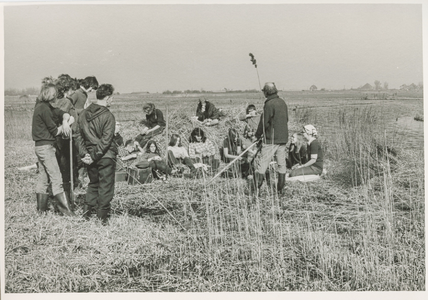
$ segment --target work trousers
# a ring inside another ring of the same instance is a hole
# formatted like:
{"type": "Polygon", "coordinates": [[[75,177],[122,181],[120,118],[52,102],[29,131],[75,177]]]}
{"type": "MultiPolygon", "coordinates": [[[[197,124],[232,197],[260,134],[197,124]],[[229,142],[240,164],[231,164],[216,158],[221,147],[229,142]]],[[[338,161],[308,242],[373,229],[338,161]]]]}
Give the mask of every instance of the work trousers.
{"type": "MultiPolygon", "coordinates": [[[[64,189],[68,189],[71,188],[71,174],[70,169],[71,171],[70,160],[70,139],[57,139],[56,146],[56,156],[63,180],[64,189]]],[[[78,184],[78,176],[77,157],[76,155],[77,151],[73,144],[72,150],[73,152],[73,190],[78,184]]]]}
{"type": "Polygon", "coordinates": [[[284,174],[286,173],[286,144],[267,144],[263,143],[259,156],[256,160],[256,165],[255,172],[261,174],[265,174],[266,171],[273,157],[276,156],[277,161],[278,165],[278,172],[284,174]]]}
{"type": "Polygon", "coordinates": [[[35,146],[35,153],[38,159],[39,165],[39,174],[36,186],[36,193],[43,194],[49,194],[48,190],[49,184],[51,184],[52,192],[54,196],[63,192],[63,181],[56,157],[56,150],[53,145],[45,145],[41,146],[35,146]]]}
{"type": "Polygon", "coordinates": [[[114,195],[115,175],[115,169],[116,165],[115,161],[111,158],[103,158],[98,161],[93,163],[87,167],[89,177],[90,181],[88,185],[86,196],[86,205],[93,207],[97,206],[98,208],[97,214],[99,217],[108,214],[110,211],[110,204],[112,200],[114,195]]]}

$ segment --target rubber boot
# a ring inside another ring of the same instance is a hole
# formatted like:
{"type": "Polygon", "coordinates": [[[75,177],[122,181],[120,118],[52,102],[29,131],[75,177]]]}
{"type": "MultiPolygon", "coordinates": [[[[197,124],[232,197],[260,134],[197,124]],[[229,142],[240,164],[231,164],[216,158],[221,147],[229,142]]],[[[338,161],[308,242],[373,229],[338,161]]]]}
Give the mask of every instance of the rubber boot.
{"type": "Polygon", "coordinates": [[[281,173],[280,173],[278,174],[278,178],[277,189],[278,195],[283,195],[284,193],[285,180],[286,174],[284,173],[285,174],[281,173]]]}
{"type": "Polygon", "coordinates": [[[108,225],[108,215],[109,211],[105,210],[98,210],[97,213],[97,218],[101,220],[103,226],[104,224],[104,226],[108,225]]]}
{"type": "Polygon", "coordinates": [[[262,174],[255,172],[255,180],[257,188],[257,189],[260,193],[260,189],[263,183],[264,179],[264,174],[262,174]]]}
{"type": "Polygon", "coordinates": [[[65,192],[63,192],[54,196],[54,197],[57,202],[58,207],[59,211],[65,215],[70,216],[75,216],[74,212],[72,212],[69,206],[67,198],[65,192]]]}
{"type": "Polygon", "coordinates": [[[36,193],[37,203],[37,211],[40,213],[46,212],[48,209],[48,203],[49,195],[47,194],[36,193]]]}
{"type": "Polygon", "coordinates": [[[85,219],[85,220],[89,221],[90,218],[92,213],[93,207],[89,205],[85,204],[84,203],[83,210],[83,216],[85,219]]]}
{"type": "Polygon", "coordinates": [[[268,169],[265,174],[266,183],[268,187],[269,191],[270,190],[271,184],[270,176],[270,172],[268,169]]]}

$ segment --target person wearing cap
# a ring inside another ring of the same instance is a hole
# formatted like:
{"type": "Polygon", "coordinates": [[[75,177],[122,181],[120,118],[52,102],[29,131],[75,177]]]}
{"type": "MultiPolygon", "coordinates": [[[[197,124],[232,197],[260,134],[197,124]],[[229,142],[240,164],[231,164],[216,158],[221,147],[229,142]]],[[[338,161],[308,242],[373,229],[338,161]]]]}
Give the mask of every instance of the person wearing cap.
{"type": "Polygon", "coordinates": [[[148,103],[143,106],[143,110],[146,114],[146,119],[141,121],[140,124],[142,127],[141,132],[135,139],[140,145],[143,149],[147,142],[155,136],[163,132],[166,126],[166,123],[164,119],[163,114],[159,109],[156,109],[154,103],[148,103]]]}
{"type": "MultiPolygon", "coordinates": [[[[285,101],[278,96],[278,90],[273,82],[267,82],[262,90],[266,98],[264,105],[263,112],[255,134],[256,140],[262,140],[260,156],[256,161],[255,172],[253,178],[249,180],[250,194],[252,194],[262,186],[266,172],[273,157],[276,156],[278,167],[278,174],[277,192],[281,194],[285,185],[286,167],[286,145],[288,141],[288,109],[285,101]]],[[[269,177],[266,178],[269,184],[269,177]]]]}
{"type": "Polygon", "coordinates": [[[289,176],[292,177],[306,175],[321,175],[323,171],[323,159],[324,155],[321,144],[317,139],[318,133],[316,129],[313,125],[307,125],[303,127],[303,131],[302,133],[304,137],[308,142],[308,146],[307,150],[308,160],[307,162],[301,165],[296,167],[296,169],[292,170],[289,176]]]}

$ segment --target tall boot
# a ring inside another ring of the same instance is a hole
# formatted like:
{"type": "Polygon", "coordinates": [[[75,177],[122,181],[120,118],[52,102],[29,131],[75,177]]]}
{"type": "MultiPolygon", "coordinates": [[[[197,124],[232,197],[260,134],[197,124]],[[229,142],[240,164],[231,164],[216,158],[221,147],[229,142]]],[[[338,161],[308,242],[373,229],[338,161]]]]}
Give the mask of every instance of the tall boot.
{"type": "Polygon", "coordinates": [[[69,206],[65,192],[63,192],[54,196],[54,197],[57,202],[59,211],[68,216],[75,216],[74,212],[72,212],[69,206]]]}
{"type": "Polygon", "coordinates": [[[37,211],[40,213],[44,212],[48,210],[48,201],[49,195],[47,194],[36,193],[37,203],[37,211]]]}
{"type": "Polygon", "coordinates": [[[264,179],[264,174],[261,174],[256,172],[254,173],[255,175],[255,180],[258,192],[259,190],[260,192],[260,189],[263,183],[264,179]]]}
{"type": "Polygon", "coordinates": [[[93,207],[87,204],[84,204],[83,209],[83,216],[85,219],[85,220],[89,221],[90,218],[92,213],[93,207]]]}
{"type": "Polygon", "coordinates": [[[265,174],[266,183],[267,185],[269,190],[270,190],[271,184],[270,176],[270,172],[269,169],[268,169],[265,174]]]}
{"type": "Polygon", "coordinates": [[[285,178],[286,174],[285,173],[283,174],[284,173],[279,173],[278,178],[277,189],[278,195],[283,195],[284,193],[283,188],[284,190],[285,182],[285,178]]]}
{"type": "Polygon", "coordinates": [[[109,217],[108,215],[109,211],[105,210],[98,210],[97,212],[97,216],[101,221],[104,226],[108,225],[108,217],[109,217]]]}

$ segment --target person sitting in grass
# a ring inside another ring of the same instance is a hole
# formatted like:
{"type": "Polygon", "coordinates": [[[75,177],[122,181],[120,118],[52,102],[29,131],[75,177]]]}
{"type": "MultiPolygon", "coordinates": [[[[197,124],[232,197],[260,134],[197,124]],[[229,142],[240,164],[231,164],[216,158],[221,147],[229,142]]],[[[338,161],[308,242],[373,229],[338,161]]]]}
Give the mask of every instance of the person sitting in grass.
{"type": "MultiPolygon", "coordinates": [[[[242,152],[242,142],[236,129],[230,128],[228,132],[228,136],[224,139],[223,144],[221,156],[222,160],[226,163],[229,163],[238,157],[242,152]]],[[[237,160],[231,168],[232,176],[236,176],[240,174],[245,178],[249,175],[249,171],[250,167],[249,163],[247,159],[247,152],[237,160]]]]}
{"type": "MultiPolygon", "coordinates": [[[[251,146],[256,140],[255,135],[256,130],[257,132],[258,125],[260,121],[260,115],[261,114],[257,113],[255,105],[251,104],[246,108],[246,115],[240,117],[240,120],[247,123],[244,129],[242,144],[244,150],[251,146]]],[[[254,157],[257,151],[257,147],[254,147],[248,151],[248,160],[251,161],[254,157]]]]}
{"type": "Polygon", "coordinates": [[[195,173],[196,169],[193,164],[186,149],[182,145],[180,136],[177,134],[172,134],[168,147],[168,164],[175,172],[179,174],[183,172],[182,168],[178,168],[178,165],[184,163],[190,170],[191,174],[195,173]]]}
{"type": "Polygon", "coordinates": [[[191,133],[189,140],[189,155],[194,163],[202,163],[211,167],[214,172],[216,171],[219,166],[219,160],[214,158],[214,156],[216,151],[213,142],[206,137],[204,131],[199,128],[195,128],[191,133]]]}
{"type": "Polygon", "coordinates": [[[120,133],[121,125],[119,122],[116,122],[114,138],[113,140],[116,144],[119,147],[124,145],[124,140],[120,133]]]}
{"type": "Polygon", "coordinates": [[[152,140],[147,142],[145,152],[138,154],[136,160],[132,163],[131,167],[142,168],[149,166],[151,167],[154,178],[161,179],[166,182],[167,176],[171,175],[172,170],[165,162],[162,158],[156,142],[152,140]]]}
{"type": "Polygon", "coordinates": [[[290,143],[288,151],[288,156],[286,160],[286,164],[288,169],[295,169],[296,167],[306,163],[307,161],[307,145],[305,141],[302,139],[304,139],[302,134],[295,133],[291,136],[290,141],[290,143]]]}
{"type": "Polygon", "coordinates": [[[196,117],[197,121],[201,122],[201,125],[211,126],[219,123],[220,114],[219,110],[215,107],[215,105],[208,101],[203,97],[200,97],[196,112],[196,117]]]}
{"type": "Polygon", "coordinates": [[[155,136],[162,133],[166,126],[166,123],[164,119],[163,114],[158,108],[157,110],[153,103],[148,103],[143,106],[143,109],[146,114],[146,119],[141,121],[140,124],[142,127],[141,132],[135,139],[140,145],[140,147],[144,148],[145,144],[151,139],[155,136]]]}
{"type": "Polygon", "coordinates": [[[38,97],[38,101],[35,107],[32,120],[32,137],[35,142],[35,151],[40,167],[39,174],[36,186],[37,209],[40,213],[48,210],[48,204],[49,194],[48,190],[50,186],[59,211],[65,215],[74,216],[74,214],[71,210],[63,188],[63,181],[61,173],[55,153],[55,149],[54,144],[58,135],[63,134],[67,137],[72,133],[68,122],[70,118],[69,114],[51,105],[56,100],[58,91],[56,85],[52,82],[48,82],[43,84],[41,91],[38,97]],[[62,125],[58,127],[54,119],[62,120],[62,125]]]}
{"type": "Polygon", "coordinates": [[[324,155],[321,144],[317,139],[318,133],[316,129],[313,125],[307,125],[303,127],[303,137],[307,140],[308,148],[307,156],[308,160],[307,162],[303,164],[298,166],[290,173],[289,177],[293,177],[305,175],[321,175],[323,171],[323,159],[324,155]]]}

